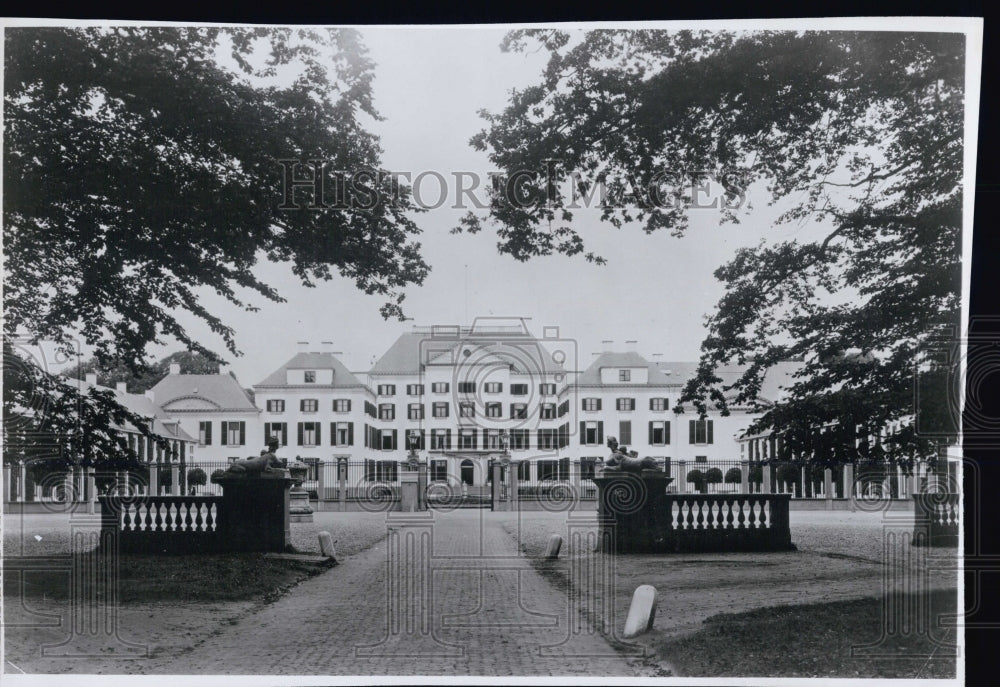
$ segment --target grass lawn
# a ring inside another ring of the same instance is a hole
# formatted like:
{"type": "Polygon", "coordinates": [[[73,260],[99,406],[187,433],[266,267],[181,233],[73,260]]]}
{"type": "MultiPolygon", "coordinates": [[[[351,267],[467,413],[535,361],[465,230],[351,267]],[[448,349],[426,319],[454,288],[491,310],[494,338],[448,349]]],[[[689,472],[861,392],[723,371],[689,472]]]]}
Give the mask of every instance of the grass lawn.
{"type": "Polygon", "coordinates": [[[850,678],[954,678],[956,669],[955,648],[947,645],[955,641],[955,629],[934,627],[937,614],[955,614],[957,596],[954,590],[939,590],[928,594],[930,627],[927,633],[883,636],[882,599],[874,598],[818,604],[773,607],[735,614],[720,614],[706,620],[704,629],[680,639],[663,642],[656,647],[659,653],[667,658],[681,676],[713,677],[718,676],[841,677],[850,678]]]}
{"type": "MultiPolygon", "coordinates": [[[[270,601],[300,581],[328,569],[333,566],[268,558],[259,553],[227,553],[223,554],[159,555],[121,555],[119,563],[119,602],[124,603],[139,603],[163,601],[270,601]]],[[[315,513],[313,523],[291,523],[292,543],[296,551],[319,554],[318,532],[330,531],[339,559],[355,555],[379,542],[386,536],[385,513],[342,513],[315,513]]],[[[4,529],[4,553],[8,566],[17,569],[17,556],[44,556],[65,557],[70,551],[70,521],[67,515],[31,515],[8,517],[4,529]]],[[[14,594],[58,600],[69,598],[69,566],[63,557],[57,569],[28,571],[21,574],[5,575],[4,594],[14,594]]]]}

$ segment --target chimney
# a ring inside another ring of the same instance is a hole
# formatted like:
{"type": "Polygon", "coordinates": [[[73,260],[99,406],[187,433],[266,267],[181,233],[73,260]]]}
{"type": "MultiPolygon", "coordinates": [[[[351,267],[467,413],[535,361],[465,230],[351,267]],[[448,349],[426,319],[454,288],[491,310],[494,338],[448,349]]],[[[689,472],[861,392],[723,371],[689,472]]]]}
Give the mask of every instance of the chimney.
{"type": "Polygon", "coordinates": [[[127,392],[126,385],[127,387],[126,382],[117,382],[116,387],[117,392],[125,393],[127,392]]]}
{"type": "Polygon", "coordinates": [[[89,372],[91,373],[86,373],[86,383],[90,385],[97,385],[97,374],[93,372],[89,372]]]}
{"type": "Polygon", "coordinates": [[[627,340],[625,343],[625,350],[629,352],[637,352],[637,346],[638,340],[627,340]]]}
{"type": "Polygon", "coordinates": [[[169,375],[180,375],[180,365],[177,363],[171,363],[169,367],[169,375]]]}
{"type": "Polygon", "coordinates": [[[603,352],[612,352],[613,345],[614,341],[612,340],[602,340],[601,345],[602,343],[602,348],[603,352]]]}
{"type": "Polygon", "coordinates": [[[322,352],[327,353],[332,353],[333,349],[333,342],[329,341],[321,341],[321,348],[322,352]]]}
{"type": "Polygon", "coordinates": [[[309,341],[300,341],[296,343],[298,352],[308,352],[309,341]]]}

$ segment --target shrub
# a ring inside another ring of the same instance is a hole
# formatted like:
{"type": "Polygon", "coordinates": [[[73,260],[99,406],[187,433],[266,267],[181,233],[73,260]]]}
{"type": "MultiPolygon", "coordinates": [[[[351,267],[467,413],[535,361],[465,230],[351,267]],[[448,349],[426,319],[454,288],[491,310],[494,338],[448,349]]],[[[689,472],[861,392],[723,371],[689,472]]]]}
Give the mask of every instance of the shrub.
{"type": "Polygon", "coordinates": [[[690,483],[698,484],[705,480],[705,474],[701,470],[697,469],[693,469],[688,471],[686,481],[690,483]]]}
{"type": "Polygon", "coordinates": [[[203,469],[196,467],[189,470],[187,475],[188,486],[204,486],[207,482],[207,475],[203,469]]]}
{"type": "Polygon", "coordinates": [[[723,482],[723,474],[720,468],[716,467],[708,469],[705,473],[705,479],[707,483],[713,484],[717,484],[723,482]]]}
{"type": "Polygon", "coordinates": [[[733,467],[729,469],[725,474],[724,481],[728,484],[736,484],[741,482],[742,475],[740,468],[733,467]]]}
{"type": "Polygon", "coordinates": [[[217,483],[219,477],[221,477],[226,471],[222,469],[215,469],[211,475],[211,479],[212,483],[217,483]]]}

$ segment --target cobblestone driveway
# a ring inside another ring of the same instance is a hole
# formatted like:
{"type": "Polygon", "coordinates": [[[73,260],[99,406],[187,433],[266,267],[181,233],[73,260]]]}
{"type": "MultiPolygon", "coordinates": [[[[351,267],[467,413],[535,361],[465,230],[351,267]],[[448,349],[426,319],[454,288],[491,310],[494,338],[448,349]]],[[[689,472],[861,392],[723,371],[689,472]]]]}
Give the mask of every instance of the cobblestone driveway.
{"type": "Polygon", "coordinates": [[[383,542],[326,573],[298,585],[286,596],[198,645],[184,655],[155,659],[133,669],[143,673],[221,673],[336,675],[587,675],[652,676],[660,674],[637,658],[618,653],[568,602],[567,592],[556,589],[535,572],[491,512],[466,510],[449,513],[390,514],[390,536],[383,542]]]}

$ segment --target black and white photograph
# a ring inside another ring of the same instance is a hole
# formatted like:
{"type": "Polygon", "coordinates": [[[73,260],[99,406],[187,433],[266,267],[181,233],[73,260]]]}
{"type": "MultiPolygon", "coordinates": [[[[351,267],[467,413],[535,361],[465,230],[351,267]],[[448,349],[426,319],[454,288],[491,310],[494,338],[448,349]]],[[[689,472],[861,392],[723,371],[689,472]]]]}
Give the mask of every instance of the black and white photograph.
{"type": "Polygon", "coordinates": [[[3,19],[2,202],[3,241],[2,676],[11,686],[93,681],[126,685],[156,678],[255,685],[454,683],[800,684],[881,680],[966,684],[965,619],[978,603],[962,559],[972,522],[963,507],[980,474],[962,439],[1000,440],[1000,420],[978,407],[994,370],[1000,331],[969,315],[984,20],[964,17],[850,18],[498,24],[303,25],[3,19]]]}

